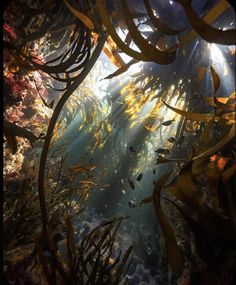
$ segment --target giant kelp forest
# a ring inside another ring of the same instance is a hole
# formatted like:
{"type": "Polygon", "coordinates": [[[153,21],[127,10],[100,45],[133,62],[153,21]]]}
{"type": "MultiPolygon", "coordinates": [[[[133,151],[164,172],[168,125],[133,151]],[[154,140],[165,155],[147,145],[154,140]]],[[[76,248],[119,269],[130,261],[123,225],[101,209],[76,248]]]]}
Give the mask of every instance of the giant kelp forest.
{"type": "Polygon", "coordinates": [[[3,242],[3,258],[4,284],[75,285],[95,284],[220,285],[236,284],[236,184],[235,99],[235,12],[229,2],[221,0],[37,0],[13,0],[6,5],[3,17],[3,105],[3,157],[4,161],[3,220],[4,231],[3,242]]]}

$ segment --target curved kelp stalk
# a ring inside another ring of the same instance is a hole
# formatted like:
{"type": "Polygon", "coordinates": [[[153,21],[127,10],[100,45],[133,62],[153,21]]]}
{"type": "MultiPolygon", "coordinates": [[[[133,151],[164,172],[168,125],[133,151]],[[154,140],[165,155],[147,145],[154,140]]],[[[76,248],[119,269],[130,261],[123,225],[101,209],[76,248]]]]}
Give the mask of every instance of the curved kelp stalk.
{"type": "Polygon", "coordinates": [[[148,58],[140,52],[136,51],[132,49],[121,40],[116,31],[113,25],[110,20],[105,8],[104,1],[102,0],[96,0],[96,4],[99,12],[99,14],[106,29],[109,34],[117,46],[121,51],[125,53],[131,57],[140,61],[150,61],[149,58],[148,58]]]}
{"type": "MultiPolygon", "coordinates": [[[[177,244],[175,236],[173,231],[168,220],[161,207],[160,201],[160,197],[161,191],[170,175],[172,172],[172,170],[163,175],[155,184],[155,186],[153,194],[153,202],[156,214],[164,236],[167,254],[170,264],[171,267],[174,273],[179,275],[182,271],[184,266],[184,259],[179,250],[177,244]]],[[[148,197],[147,202],[151,201],[148,197]]]]}
{"type": "Polygon", "coordinates": [[[73,92],[75,91],[85,78],[92,68],[99,56],[106,40],[105,36],[102,34],[94,51],[91,57],[87,62],[84,68],[77,79],[71,84],[61,98],[56,106],[52,116],[49,123],[44,143],[41,155],[39,168],[38,183],[38,192],[40,205],[41,213],[43,227],[47,232],[48,218],[47,209],[44,191],[45,169],[48,151],[49,149],[52,137],[55,126],[60,113],[64,105],[73,92]]]}
{"type": "Polygon", "coordinates": [[[95,28],[94,24],[91,19],[72,6],[68,1],[64,0],[65,3],[68,8],[72,14],[78,18],[88,29],[93,30],[95,28]]]}
{"type": "Polygon", "coordinates": [[[191,1],[187,0],[176,0],[176,2],[180,3],[183,7],[186,15],[193,28],[201,38],[202,38],[208,42],[213,43],[227,45],[235,45],[236,43],[236,30],[234,29],[224,31],[222,30],[217,29],[209,25],[200,18],[199,17],[193,9],[191,5],[191,1]]]}
{"type": "Polygon", "coordinates": [[[90,56],[90,51],[93,44],[90,30],[94,28],[94,26],[92,22],[85,13],[86,7],[80,3],[75,6],[69,3],[69,1],[60,1],[45,1],[40,7],[32,8],[25,4],[23,5],[23,9],[25,17],[21,27],[21,36],[17,42],[11,43],[7,43],[6,46],[11,52],[20,62],[20,67],[24,66],[24,70],[40,70],[48,74],[54,79],[61,82],[73,82],[78,77],[78,73],[84,66],[90,56]],[[54,52],[50,52],[50,59],[43,63],[36,58],[28,55],[28,53],[30,42],[43,37],[45,37],[44,42],[49,39],[54,44],[56,48],[54,52]],[[35,21],[39,16],[42,22],[35,27],[32,24],[32,16],[35,21]],[[63,53],[59,55],[58,54],[59,49],[63,49],[63,53]],[[44,11],[48,8],[47,13],[44,11]],[[27,26],[27,30],[23,29],[27,26]],[[62,26],[64,28],[57,28],[62,26]]]}
{"type": "Polygon", "coordinates": [[[36,70],[34,69],[40,70],[50,75],[52,78],[62,82],[66,82],[66,83],[74,81],[78,76],[75,76],[74,72],[78,71],[83,68],[90,56],[91,44],[91,38],[89,33],[82,25],[78,30],[79,37],[71,47],[72,51],[68,59],[64,62],[61,60],[59,64],[51,66],[47,64],[50,62],[42,64],[37,63],[34,59],[29,56],[25,55],[19,48],[8,42],[4,42],[5,47],[18,59],[20,66],[26,69],[31,70],[36,70]],[[58,75],[64,73],[66,78],[62,78],[58,75]],[[70,76],[70,73],[74,75],[73,77],[70,76]],[[71,68],[75,65],[75,67],[71,68]]]}
{"type": "Polygon", "coordinates": [[[169,27],[166,23],[162,21],[154,15],[153,11],[152,10],[151,6],[149,2],[149,0],[143,0],[149,17],[151,21],[155,28],[157,28],[159,32],[166,35],[173,36],[177,35],[184,31],[184,29],[178,30],[173,29],[169,27]]]}
{"type": "Polygon", "coordinates": [[[129,31],[129,32],[132,37],[134,42],[138,47],[140,50],[149,60],[154,62],[158,64],[169,64],[173,62],[174,62],[178,45],[174,45],[174,46],[164,51],[159,50],[154,46],[150,44],[149,43],[145,38],[143,38],[133,21],[131,12],[130,11],[127,2],[122,0],[121,2],[124,13],[125,18],[129,31]]]}
{"type": "Polygon", "coordinates": [[[139,62],[140,61],[138,61],[134,59],[133,59],[128,62],[128,63],[121,67],[111,74],[110,74],[104,78],[100,79],[102,80],[107,79],[112,79],[112,78],[120,75],[127,71],[130,67],[131,66],[139,62]]]}
{"type": "Polygon", "coordinates": [[[187,119],[196,121],[200,121],[208,123],[211,122],[215,121],[219,121],[220,119],[220,117],[215,115],[216,114],[208,114],[202,113],[190,112],[178,109],[178,108],[173,107],[162,100],[163,103],[170,109],[178,114],[183,116],[187,119]]]}

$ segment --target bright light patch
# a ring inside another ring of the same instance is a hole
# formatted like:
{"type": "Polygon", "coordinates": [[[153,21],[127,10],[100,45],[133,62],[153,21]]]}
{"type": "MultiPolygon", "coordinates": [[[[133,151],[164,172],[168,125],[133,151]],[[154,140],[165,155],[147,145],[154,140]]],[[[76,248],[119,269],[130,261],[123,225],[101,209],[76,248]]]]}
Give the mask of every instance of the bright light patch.
{"type": "Polygon", "coordinates": [[[213,63],[221,63],[225,61],[224,58],[224,56],[221,51],[217,46],[217,45],[213,43],[214,44],[209,44],[210,51],[211,55],[211,60],[212,58],[213,63]]]}

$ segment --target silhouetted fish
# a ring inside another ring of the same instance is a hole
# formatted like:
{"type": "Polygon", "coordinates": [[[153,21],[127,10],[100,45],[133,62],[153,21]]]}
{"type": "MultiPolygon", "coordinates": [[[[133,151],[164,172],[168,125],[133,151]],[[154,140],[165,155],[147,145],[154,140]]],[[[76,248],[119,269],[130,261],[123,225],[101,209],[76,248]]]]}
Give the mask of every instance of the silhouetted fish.
{"type": "Polygon", "coordinates": [[[132,189],[135,189],[135,184],[134,186],[133,180],[132,182],[129,178],[128,180],[129,184],[132,189]]]}
{"type": "Polygon", "coordinates": [[[140,173],[137,177],[136,181],[137,179],[137,181],[141,181],[142,177],[143,177],[143,173],[140,173]]]}

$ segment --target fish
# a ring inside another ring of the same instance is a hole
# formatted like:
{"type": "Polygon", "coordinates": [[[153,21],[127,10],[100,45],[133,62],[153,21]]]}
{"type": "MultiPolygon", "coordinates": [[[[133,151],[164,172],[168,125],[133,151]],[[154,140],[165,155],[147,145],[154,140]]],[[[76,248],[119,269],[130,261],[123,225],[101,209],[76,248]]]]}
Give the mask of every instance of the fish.
{"type": "Polygon", "coordinates": [[[165,153],[166,149],[160,148],[155,151],[157,153],[165,153]]]}
{"type": "Polygon", "coordinates": [[[129,146],[130,151],[134,153],[137,151],[131,146],[130,148],[129,146]]]}
{"type": "Polygon", "coordinates": [[[176,139],[174,137],[170,137],[168,140],[168,142],[172,143],[176,141],[176,139]]]}
{"type": "Polygon", "coordinates": [[[135,189],[135,185],[134,185],[133,181],[128,178],[128,180],[129,184],[132,189],[135,189]]]}
{"type": "Polygon", "coordinates": [[[162,123],[163,126],[168,126],[172,124],[174,120],[174,119],[170,120],[169,120],[162,123]]]}
{"type": "Polygon", "coordinates": [[[157,154],[169,154],[169,150],[168,149],[160,148],[155,151],[157,154]]]}
{"type": "Polygon", "coordinates": [[[137,181],[141,181],[142,177],[143,177],[143,173],[140,173],[137,177],[136,181],[137,179],[137,181]]]}
{"type": "Polygon", "coordinates": [[[134,208],[138,207],[138,206],[135,202],[131,200],[132,201],[128,201],[128,203],[129,207],[134,208]]]}

